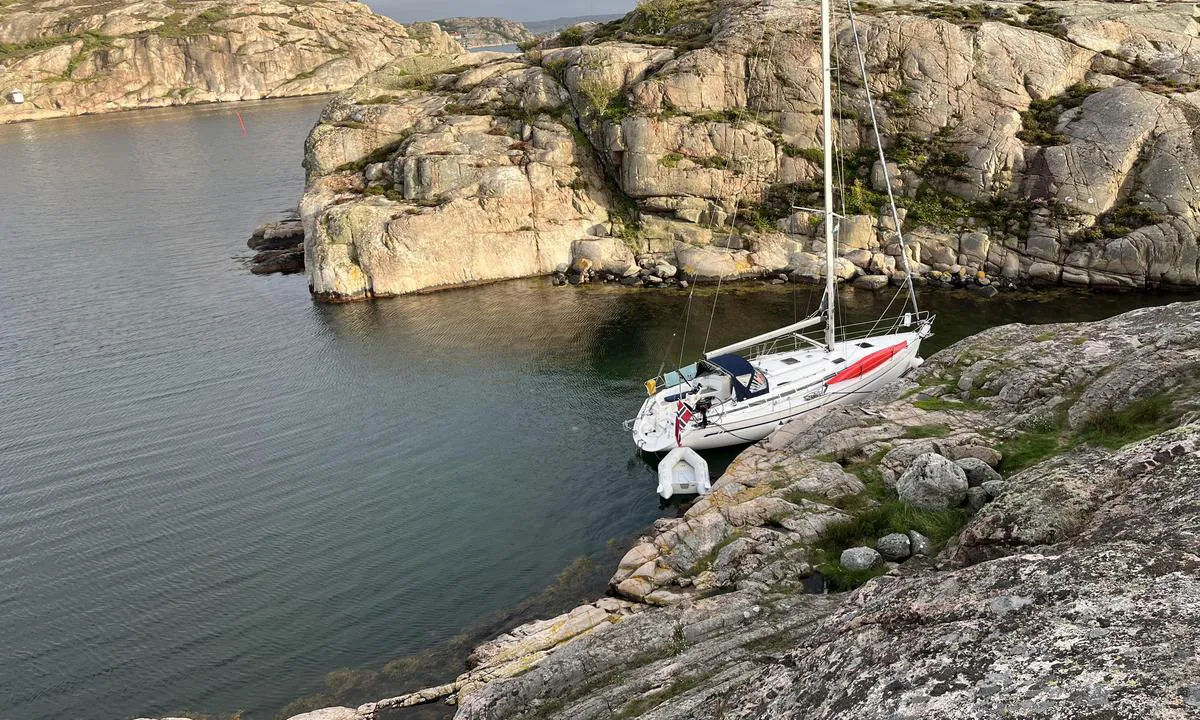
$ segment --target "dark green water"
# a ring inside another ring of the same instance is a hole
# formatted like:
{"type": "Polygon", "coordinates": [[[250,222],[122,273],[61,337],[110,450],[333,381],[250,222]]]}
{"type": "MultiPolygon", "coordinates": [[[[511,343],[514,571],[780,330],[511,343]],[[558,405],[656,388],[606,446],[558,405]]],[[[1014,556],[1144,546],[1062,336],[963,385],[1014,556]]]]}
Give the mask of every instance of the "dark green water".
{"type": "MultiPolygon", "coordinates": [[[[660,514],[652,474],[619,426],[640,404],[643,378],[655,373],[684,306],[684,294],[597,287],[556,288],[538,279],[368,304],[324,306],[311,303],[301,277],[251,277],[239,259],[249,230],[294,203],[301,189],[300,148],[321,100],[241,104],[249,133],[242,137],[232,107],[179,109],[0,127],[0,653],[0,717],[27,720],[155,716],[189,708],[269,717],[287,701],[318,689],[325,674],[338,667],[372,667],[432,645],[538,592],[575,559],[646,527],[660,514]]],[[[929,351],[991,324],[1097,318],[1166,298],[1131,296],[1007,296],[983,302],[956,292],[926,298],[941,317],[929,351]]],[[[709,346],[777,326],[810,303],[808,289],[739,287],[721,293],[709,346]]],[[[711,292],[698,294],[688,341],[699,349],[711,292]]],[[[869,316],[880,297],[858,292],[846,300],[855,315],[869,316]]]]}

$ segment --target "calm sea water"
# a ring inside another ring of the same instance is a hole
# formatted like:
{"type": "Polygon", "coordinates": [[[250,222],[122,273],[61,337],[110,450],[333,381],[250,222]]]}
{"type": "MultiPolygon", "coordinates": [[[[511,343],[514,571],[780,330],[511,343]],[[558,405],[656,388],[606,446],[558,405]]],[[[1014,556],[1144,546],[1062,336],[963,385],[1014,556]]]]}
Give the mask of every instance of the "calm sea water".
{"type": "MultiPolygon", "coordinates": [[[[238,104],[249,132],[243,137],[232,105],[165,110],[0,127],[0,520],[0,717],[13,719],[122,718],[191,709],[269,717],[288,700],[318,688],[325,673],[339,667],[371,667],[438,642],[545,587],[571,561],[643,528],[661,513],[649,464],[639,459],[619,423],[639,406],[642,379],[656,372],[684,306],[683,293],[554,287],[539,279],[366,304],[327,306],[311,303],[302,277],[252,277],[240,261],[249,230],[295,203],[302,186],[301,147],[322,100],[238,104]]],[[[927,299],[942,317],[930,351],[996,322],[1098,318],[1160,297],[1009,296],[987,302],[946,292],[927,299]]],[[[740,288],[721,293],[709,346],[787,322],[816,300],[807,288],[740,288]]],[[[688,345],[701,346],[713,295],[697,295],[688,345]]],[[[868,316],[881,300],[863,292],[847,300],[854,313],[868,316]]]]}

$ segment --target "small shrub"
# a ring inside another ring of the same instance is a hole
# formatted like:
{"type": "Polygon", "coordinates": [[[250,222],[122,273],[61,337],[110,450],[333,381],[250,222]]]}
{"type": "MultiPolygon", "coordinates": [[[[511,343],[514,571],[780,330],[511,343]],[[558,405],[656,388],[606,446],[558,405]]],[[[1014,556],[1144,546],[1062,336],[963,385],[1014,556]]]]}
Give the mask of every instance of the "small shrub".
{"type": "Polygon", "coordinates": [[[922,13],[928,17],[967,27],[977,27],[979,23],[987,21],[1004,21],[1012,19],[1005,9],[991,7],[981,4],[962,5],[936,4],[923,9],[922,13]]]}
{"type": "Polygon", "coordinates": [[[584,28],[577,26],[572,26],[562,31],[557,38],[557,44],[562,47],[574,47],[582,45],[585,40],[584,28]]]}
{"type": "Polygon", "coordinates": [[[803,148],[795,146],[789,143],[782,144],[782,150],[785,155],[789,157],[799,157],[819,166],[823,166],[824,160],[824,151],[820,148],[803,148]]]}
{"type": "Polygon", "coordinates": [[[711,156],[707,157],[693,159],[698,166],[705,168],[727,170],[733,168],[733,164],[729,159],[722,156],[711,156]]]}
{"type": "Polygon", "coordinates": [[[1062,38],[1066,38],[1067,34],[1062,15],[1053,9],[1033,3],[1028,3],[1022,7],[1028,14],[1023,22],[1009,21],[1013,24],[1035,30],[1062,38]]]}
{"type": "Polygon", "coordinates": [[[592,111],[596,114],[602,116],[608,111],[610,105],[618,93],[618,89],[609,83],[595,77],[586,77],[579,83],[579,91],[587,101],[592,111]]]}
{"type": "Polygon", "coordinates": [[[1065,145],[1070,139],[1055,130],[1063,112],[1080,106],[1088,96],[1097,92],[1102,88],[1081,83],[1070,87],[1061,95],[1041,100],[1031,101],[1029,110],[1021,113],[1022,129],[1017,132],[1017,137],[1028,144],[1040,146],[1065,145]]]}
{"type": "Polygon", "coordinates": [[[1128,235],[1138,228],[1161,223],[1166,220],[1166,216],[1145,206],[1129,204],[1123,204],[1097,216],[1096,223],[1091,227],[1084,231],[1083,238],[1092,241],[1120,238],[1128,235]]]}

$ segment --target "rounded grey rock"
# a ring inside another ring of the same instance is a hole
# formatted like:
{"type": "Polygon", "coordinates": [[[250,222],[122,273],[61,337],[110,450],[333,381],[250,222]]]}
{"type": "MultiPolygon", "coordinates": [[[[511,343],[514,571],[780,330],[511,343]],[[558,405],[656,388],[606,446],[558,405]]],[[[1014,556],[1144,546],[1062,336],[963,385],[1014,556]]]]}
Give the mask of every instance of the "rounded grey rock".
{"type": "Polygon", "coordinates": [[[908,535],[901,533],[891,533],[881,538],[877,541],[876,548],[877,552],[886,560],[893,561],[901,561],[911,556],[912,543],[908,535]]]}
{"type": "Polygon", "coordinates": [[[900,499],[919,508],[936,510],[960,507],[966,499],[968,486],[966,474],[962,468],[954,462],[936,453],[925,453],[916,457],[910,466],[899,479],[896,486],[900,499]]]}
{"type": "Polygon", "coordinates": [[[934,547],[931,539],[916,531],[911,530],[907,533],[910,541],[911,553],[914,556],[921,556],[932,557],[934,547]]]}
{"type": "Polygon", "coordinates": [[[888,285],[889,279],[887,275],[863,275],[854,280],[853,284],[855,287],[870,290],[880,290],[888,285]]]}
{"type": "Polygon", "coordinates": [[[847,548],[840,556],[840,563],[846,568],[850,570],[866,570],[876,566],[883,561],[879,552],[874,549],[863,546],[847,548]]]}
{"type": "Polygon", "coordinates": [[[994,469],[981,459],[974,457],[963,457],[954,462],[965,471],[969,487],[981,487],[985,482],[1002,480],[1002,476],[994,469]]]}
{"type": "Polygon", "coordinates": [[[972,512],[978,512],[988,502],[990,498],[984,489],[980,487],[969,487],[967,491],[967,503],[972,512]]]}
{"type": "Polygon", "coordinates": [[[997,499],[1004,491],[1006,486],[1006,482],[1002,480],[991,480],[981,484],[981,489],[984,490],[990,499],[997,499]]]}

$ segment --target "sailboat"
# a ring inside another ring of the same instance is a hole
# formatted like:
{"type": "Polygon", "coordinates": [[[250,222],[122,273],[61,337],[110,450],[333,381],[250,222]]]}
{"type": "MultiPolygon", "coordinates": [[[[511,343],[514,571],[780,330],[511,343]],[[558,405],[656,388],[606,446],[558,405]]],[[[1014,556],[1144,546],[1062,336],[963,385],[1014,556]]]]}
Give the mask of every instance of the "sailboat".
{"type": "Polygon", "coordinates": [[[648,396],[636,417],[625,423],[640,450],[658,453],[680,448],[705,449],[757,442],[790,420],[868,398],[874,391],[921,365],[920,342],[931,334],[935,316],[918,308],[909,264],[867,78],[866,67],[850,2],[848,12],[876,145],[883,169],[892,216],[899,241],[911,310],[905,305],[897,316],[857,325],[839,324],[835,265],[841,216],[835,212],[830,0],[821,1],[822,111],[823,116],[825,287],[820,308],[804,320],[704,353],[698,361],[645,382],[648,396]],[[823,326],[823,335],[808,335],[823,326]]]}

